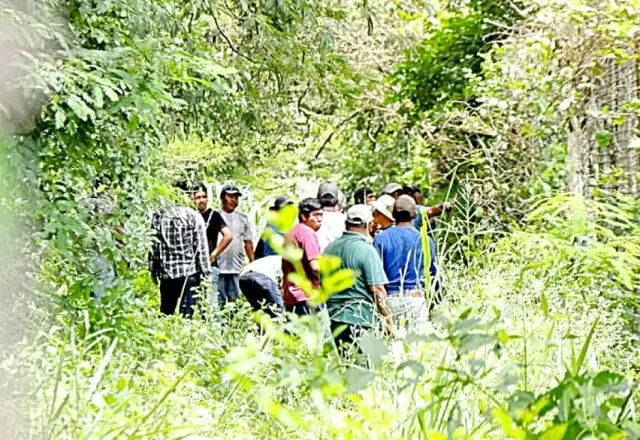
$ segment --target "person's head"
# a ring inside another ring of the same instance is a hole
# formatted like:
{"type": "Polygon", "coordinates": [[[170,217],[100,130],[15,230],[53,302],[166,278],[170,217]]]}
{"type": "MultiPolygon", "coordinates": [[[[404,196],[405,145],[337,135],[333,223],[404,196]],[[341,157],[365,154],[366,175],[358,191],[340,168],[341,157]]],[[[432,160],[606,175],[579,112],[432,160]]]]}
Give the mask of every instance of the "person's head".
{"type": "Polygon", "coordinates": [[[206,211],[207,207],[208,199],[208,192],[207,188],[205,184],[201,182],[196,182],[190,189],[192,200],[194,204],[198,211],[202,212],[206,211]]]}
{"type": "Polygon", "coordinates": [[[234,212],[238,205],[239,199],[242,195],[238,187],[232,184],[228,184],[223,187],[220,194],[220,198],[222,203],[222,207],[224,211],[229,213],[234,212]]]}
{"type": "Polygon", "coordinates": [[[395,203],[395,199],[392,196],[384,194],[377,199],[372,202],[371,206],[373,210],[373,219],[382,229],[386,228],[390,226],[394,223],[393,212],[393,208],[395,203]]]}
{"type": "Polygon", "coordinates": [[[317,198],[306,198],[301,201],[299,205],[299,222],[309,227],[314,231],[318,231],[322,225],[323,213],[322,205],[317,198]]]}
{"type": "Polygon", "coordinates": [[[400,225],[409,223],[410,224],[416,216],[416,204],[415,200],[411,197],[407,195],[402,195],[395,200],[393,211],[393,215],[396,225],[400,225]]]}
{"type": "Polygon", "coordinates": [[[392,182],[385,185],[383,189],[383,194],[391,195],[395,199],[396,199],[403,194],[403,188],[400,184],[392,182]]]}
{"type": "Polygon", "coordinates": [[[270,211],[276,212],[280,211],[283,207],[289,205],[293,205],[293,201],[291,201],[288,197],[284,196],[280,196],[274,201],[272,206],[268,207],[270,211]]]}
{"type": "Polygon", "coordinates": [[[403,186],[403,190],[404,194],[411,196],[416,202],[419,205],[423,204],[424,200],[424,198],[421,190],[418,185],[412,184],[414,185],[408,185],[404,187],[403,186]]]}
{"type": "Polygon", "coordinates": [[[354,199],[354,204],[369,204],[375,200],[375,193],[371,188],[367,187],[363,187],[356,190],[353,195],[354,199]]]}
{"type": "Polygon", "coordinates": [[[369,226],[373,219],[371,207],[363,204],[358,204],[348,208],[346,215],[346,230],[352,232],[356,232],[366,236],[369,234],[369,226]]]}
{"type": "Polygon", "coordinates": [[[336,184],[329,182],[325,182],[320,185],[317,194],[317,198],[320,202],[324,208],[335,208],[339,203],[340,192],[336,184]]]}

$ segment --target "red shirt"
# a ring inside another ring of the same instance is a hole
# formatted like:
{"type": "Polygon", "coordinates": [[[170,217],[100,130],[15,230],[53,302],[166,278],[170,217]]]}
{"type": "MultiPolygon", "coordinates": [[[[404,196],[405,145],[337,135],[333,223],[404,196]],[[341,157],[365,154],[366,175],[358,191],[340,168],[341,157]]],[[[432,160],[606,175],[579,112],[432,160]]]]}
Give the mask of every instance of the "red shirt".
{"type": "MultiPolygon", "coordinates": [[[[285,244],[293,244],[303,250],[303,256],[301,262],[307,277],[312,283],[314,287],[320,287],[320,282],[318,277],[311,269],[310,262],[316,259],[321,255],[320,248],[316,234],[311,228],[299,222],[286,236],[285,239],[285,244]]],[[[306,296],[303,290],[288,281],[288,274],[295,272],[293,264],[283,258],[282,262],[283,278],[283,300],[285,305],[290,306],[294,305],[299,302],[307,300],[306,296]]]]}

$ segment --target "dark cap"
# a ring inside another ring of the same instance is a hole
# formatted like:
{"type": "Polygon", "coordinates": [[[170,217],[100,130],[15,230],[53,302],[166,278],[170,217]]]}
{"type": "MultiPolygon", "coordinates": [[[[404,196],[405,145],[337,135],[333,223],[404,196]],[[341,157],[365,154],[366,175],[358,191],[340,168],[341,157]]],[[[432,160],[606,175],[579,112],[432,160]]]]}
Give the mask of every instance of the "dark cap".
{"type": "Polygon", "coordinates": [[[221,191],[220,196],[222,197],[227,194],[232,195],[237,194],[238,196],[242,196],[242,195],[238,187],[232,184],[227,184],[229,185],[224,185],[221,191]]]}
{"type": "Polygon", "coordinates": [[[293,205],[293,201],[291,201],[288,197],[284,196],[280,196],[274,201],[272,206],[269,209],[274,211],[278,211],[287,205],[293,205]]]}
{"type": "Polygon", "coordinates": [[[383,194],[387,194],[391,195],[396,192],[399,191],[403,191],[403,187],[400,184],[391,182],[385,185],[383,189],[383,194]]]}
{"type": "Polygon", "coordinates": [[[320,185],[318,191],[317,195],[318,199],[327,199],[338,200],[339,196],[339,190],[336,184],[329,182],[325,182],[320,185]]]}
{"type": "Polygon", "coordinates": [[[415,200],[411,197],[407,195],[402,195],[397,199],[396,199],[394,204],[394,208],[393,208],[395,212],[408,212],[413,215],[416,215],[416,204],[415,200]]]}

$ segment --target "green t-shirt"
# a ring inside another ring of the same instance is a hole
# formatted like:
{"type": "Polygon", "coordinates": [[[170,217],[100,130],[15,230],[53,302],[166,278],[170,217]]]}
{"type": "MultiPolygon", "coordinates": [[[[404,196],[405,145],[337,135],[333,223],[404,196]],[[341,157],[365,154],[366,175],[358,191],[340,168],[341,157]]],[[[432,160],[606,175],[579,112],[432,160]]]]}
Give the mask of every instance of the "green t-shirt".
{"type": "Polygon", "coordinates": [[[351,287],[343,291],[332,294],[326,303],[331,320],[348,324],[370,327],[374,326],[374,298],[368,287],[375,285],[384,285],[388,283],[380,256],[373,246],[367,242],[364,236],[358,233],[346,232],[329,245],[324,252],[327,255],[333,255],[341,258],[341,268],[347,268],[356,271],[356,283],[351,287]]]}

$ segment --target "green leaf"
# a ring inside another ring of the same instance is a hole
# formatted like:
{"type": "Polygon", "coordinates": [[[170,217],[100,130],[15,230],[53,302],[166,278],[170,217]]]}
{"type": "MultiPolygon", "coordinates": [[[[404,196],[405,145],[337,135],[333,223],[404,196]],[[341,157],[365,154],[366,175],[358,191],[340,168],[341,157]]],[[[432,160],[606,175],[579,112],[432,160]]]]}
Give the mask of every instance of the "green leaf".
{"type": "Polygon", "coordinates": [[[596,318],[593,323],[588,334],[577,359],[574,364],[573,371],[573,375],[577,375],[579,372],[586,358],[589,346],[597,325],[599,321],[599,318],[596,318]]]}
{"type": "Polygon", "coordinates": [[[340,268],[341,264],[341,259],[338,257],[330,255],[322,255],[317,260],[320,266],[320,274],[328,274],[333,272],[340,268]]]}
{"type": "Polygon", "coordinates": [[[493,343],[495,340],[493,337],[485,334],[470,334],[463,337],[460,344],[457,352],[461,355],[471,352],[485,345],[493,343]]]}
{"type": "Polygon", "coordinates": [[[269,212],[269,221],[275,228],[284,233],[286,233],[293,228],[297,219],[298,215],[298,210],[295,206],[291,205],[286,205],[276,212],[269,212]]]}
{"type": "Polygon", "coordinates": [[[567,430],[568,425],[566,422],[561,424],[555,425],[549,428],[543,432],[540,436],[540,440],[562,440],[567,430]]]}
{"type": "Polygon", "coordinates": [[[389,350],[385,343],[379,339],[371,333],[367,333],[360,340],[359,344],[363,352],[368,355],[375,367],[381,364],[383,356],[387,354],[389,350]]]}
{"type": "Polygon", "coordinates": [[[282,255],[283,259],[293,263],[297,262],[301,260],[304,254],[301,248],[291,244],[288,244],[284,246],[282,255]]]}
{"type": "Polygon", "coordinates": [[[355,272],[350,269],[342,269],[335,272],[330,275],[322,277],[322,286],[324,291],[329,294],[341,292],[347,289],[355,284],[356,279],[355,272]]]}
{"type": "Polygon", "coordinates": [[[640,423],[631,420],[627,420],[622,423],[622,426],[629,435],[630,440],[631,439],[640,439],[640,423]]]}
{"type": "Polygon", "coordinates": [[[67,103],[71,109],[75,112],[79,119],[85,121],[90,118],[94,118],[95,114],[93,110],[89,108],[83,100],[79,97],[75,95],[71,95],[67,101],[67,103]]]}
{"type": "Polygon", "coordinates": [[[61,109],[58,109],[55,114],[55,125],[56,129],[60,129],[65,126],[64,125],[66,120],[66,116],[65,112],[61,109]]]}
{"type": "Polygon", "coordinates": [[[541,305],[541,309],[545,317],[549,317],[549,312],[548,301],[546,295],[543,293],[541,293],[540,301],[541,305]]]}
{"type": "Polygon", "coordinates": [[[376,375],[374,372],[357,367],[350,367],[345,373],[345,378],[348,384],[347,391],[349,393],[356,393],[364,389],[375,379],[376,375]]]}
{"type": "Polygon", "coordinates": [[[610,371],[602,371],[596,375],[592,382],[593,386],[601,393],[612,393],[624,391],[628,390],[629,386],[624,376],[610,371]]]}
{"type": "Polygon", "coordinates": [[[598,131],[595,135],[595,139],[597,144],[600,149],[604,149],[608,147],[611,143],[613,139],[613,134],[608,131],[604,130],[606,131],[598,131]]]}

